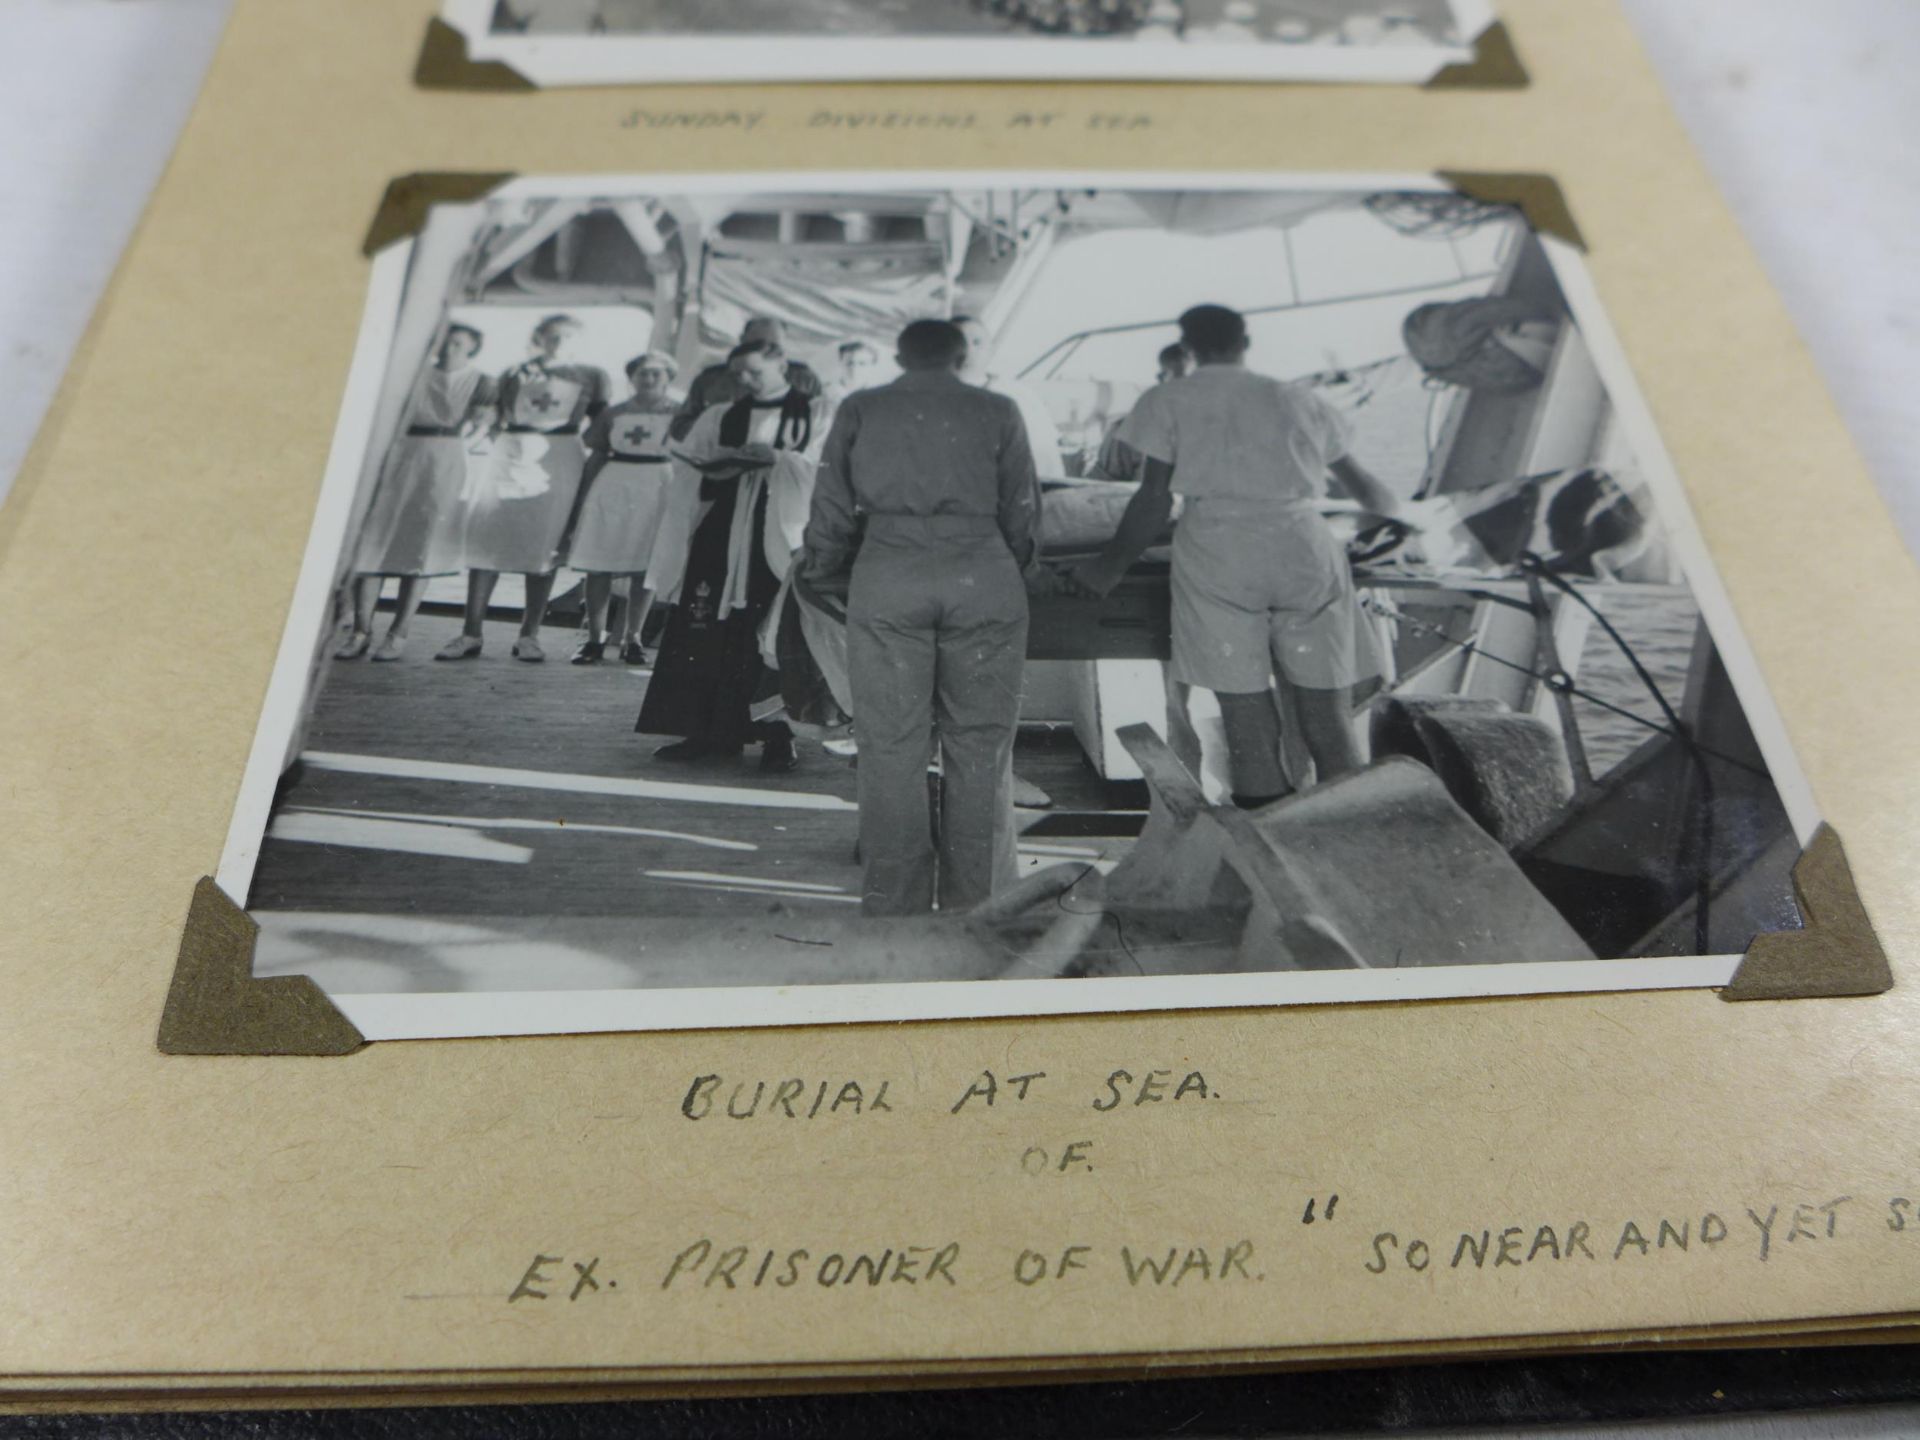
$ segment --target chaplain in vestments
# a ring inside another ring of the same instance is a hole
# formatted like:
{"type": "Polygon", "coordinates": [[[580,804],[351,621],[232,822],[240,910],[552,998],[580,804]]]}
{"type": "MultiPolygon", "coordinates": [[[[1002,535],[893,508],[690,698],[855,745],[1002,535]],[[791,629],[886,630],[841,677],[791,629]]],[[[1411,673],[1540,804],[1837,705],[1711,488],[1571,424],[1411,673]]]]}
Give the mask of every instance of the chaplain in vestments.
{"type": "Polygon", "coordinates": [[[739,398],[708,407],[674,451],[675,482],[647,567],[661,601],[675,604],[635,729],[643,733],[682,737],[654,753],[659,760],[686,761],[735,758],[749,742],[762,744],[762,770],[791,771],[797,764],[791,730],[782,719],[756,719],[756,711],[779,709],[777,676],[764,664],[760,633],[799,548],[808,518],[820,441],[818,400],[790,386],[785,353],[772,342],[754,341],[735,348],[728,362],[741,389],[739,398]]]}

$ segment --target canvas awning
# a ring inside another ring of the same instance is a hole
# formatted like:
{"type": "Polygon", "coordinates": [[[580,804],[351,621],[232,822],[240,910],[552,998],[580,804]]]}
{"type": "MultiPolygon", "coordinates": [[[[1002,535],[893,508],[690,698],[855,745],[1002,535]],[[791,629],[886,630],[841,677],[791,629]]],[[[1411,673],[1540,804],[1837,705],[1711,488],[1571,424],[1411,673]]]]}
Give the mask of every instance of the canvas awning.
{"type": "Polygon", "coordinates": [[[700,313],[702,343],[711,350],[723,350],[735,343],[748,317],[769,316],[780,319],[797,349],[829,347],[852,338],[889,339],[912,319],[947,313],[950,289],[943,252],[931,247],[904,255],[851,253],[813,247],[783,254],[742,252],[717,245],[708,251],[702,273],[700,313]]]}
{"type": "Polygon", "coordinates": [[[1332,210],[1360,208],[1366,196],[1359,192],[1307,192],[1264,190],[1119,190],[1084,193],[1062,192],[1063,211],[1057,223],[1067,231],[1149,228],[1185,235],[1214,236],[1261,228],[1287,228],[1332,210]]]}
{"type": "Polygon", "coordinates": [[[616,216],[650,266],[667,248],[654,215],[655,202],[633,197],[614,199],[573,199],[531,198],[490,204],[487,223],[477,243],[471,270],[464,284],[470,298],[478,297],[491,282],[506,274],[570,224],[593,212],[603,211],[616,216]]]}

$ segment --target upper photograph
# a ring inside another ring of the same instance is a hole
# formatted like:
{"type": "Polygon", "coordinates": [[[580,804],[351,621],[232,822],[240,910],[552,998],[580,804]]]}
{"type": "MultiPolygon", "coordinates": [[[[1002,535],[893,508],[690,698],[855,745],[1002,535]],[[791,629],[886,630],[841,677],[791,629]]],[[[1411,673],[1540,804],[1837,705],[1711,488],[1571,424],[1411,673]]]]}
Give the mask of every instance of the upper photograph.
{"type": "Polygon", "coordinates": [[[539,86],[758,80],[1071,79],[1297,80],[1420,84],[1477,58],[1479,41],[1495,18],[1491,0],[727,0],[445,0],[443,18],[464,36],[471,61],[505,63],[539,86]]]}

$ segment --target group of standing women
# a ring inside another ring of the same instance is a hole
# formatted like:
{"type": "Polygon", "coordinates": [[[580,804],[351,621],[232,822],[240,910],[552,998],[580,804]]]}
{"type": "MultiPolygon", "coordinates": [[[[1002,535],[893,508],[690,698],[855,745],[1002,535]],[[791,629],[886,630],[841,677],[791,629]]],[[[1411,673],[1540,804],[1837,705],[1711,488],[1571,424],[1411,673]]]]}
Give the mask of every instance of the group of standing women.
{"type": "Polygon", "coordinates": [[[428,577],[467,572],[463,626],[434,658],[452,662],[480,655],[487,608],[501,572],[523,576],[526,597],[512,656],[530,662],[545,659],[539,636],[557,572],[562,565],[585,574],[586,632],[572,662],[598,663],[611,642],[607,625],[615,581],[627,580],[629,597],[617,653],[626,663],[645,663],[639,633],[656,594],[673,606],[636,730],[680,738],[655,753],[667,761],[738,755],[750,742],[762,745],[762,768],[782,772],[796,765],[791,732],[778,718],[778,683],[764,656],[768,617],[778,603],[812,503],[813,467],[826,427],[818,385],[797,386],[777,332],[748,335],[717,376],[702,376],[710,402],[691,415],[671,391],[677,368],[671,356],[649,351],[627,365],[632,397],[612,404],[605,372],[565,358],[580,323],[554,314],[534,327],[530,357],[493,379],[474,366],[483,337],[471,327],[453,324],[410,394],[401,430],[386,456],[350,583],[352,620],[335,658],[400,659],[428,577]],[[382,582],[391,575],[401,583],[393,620],[376,643],[374,617],[382,582]]]}
{"type": "Polygon", "coordinates": [[[632,580],[623,657],[638,663],[637,633],[646,605],[641,585],[668,490],[667,425],[676,408],[673,358],[652,352],[636,358],[627,368],[632,398],[609,406],[610,382],[602,370],[564,358],[580,324],[568,315],[543,318],[531,334],[531,356],[493,379],[474,366],[483,338],[470,327],[453,324],[411,393],[400,433],[389,450],[357,556],[351,629],[335,653],[341,659],[398,660],[429,577],[467,572],[463,628],[435,657],[455,661],[481,654],[485,615],[500,573],[518,573],[525,581],[525,603],[512,654],[525,662],[545,659],[539,636],[556,573],[563,563],[588,575],[589,633],[575,660],[586,664],[603,656],[613,582],[623,576],[632,580]],[[375,644],[372,624],[382,581],[398,576],[399,593],[392,623],[375,644]]]}

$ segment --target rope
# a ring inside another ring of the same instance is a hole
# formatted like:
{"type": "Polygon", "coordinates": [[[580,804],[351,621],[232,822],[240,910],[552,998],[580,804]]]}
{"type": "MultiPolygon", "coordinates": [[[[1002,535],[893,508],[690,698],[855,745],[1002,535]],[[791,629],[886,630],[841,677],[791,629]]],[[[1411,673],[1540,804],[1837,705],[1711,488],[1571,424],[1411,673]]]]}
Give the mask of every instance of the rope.
{"type": "MultiPolygon", "coordinates": [[[[1541,557],[1529,551],[1521,557],[1520,568],[1554,586],[1584,608],[1623,655],[1666,718],[1665,726],[1580,689],[1565,671],[1545,675],[1478,646],[1471,638],[1464,639],[1403,613],[1385,608],[1368,596],[1364,603],[1370,611],[1457,646],[1462,652],[1477,655],[1674,740],[1685,747],[1700,780],[1701,798],[1695,814],[1699,844],[1699,871],[1696,883],[1695,953],[1706,954],[1710,950],[1712,857],[1715,834],[1715,786],[1706,756],[1767,780],[1771,777],[1765,769],[1701,744],[1673,707],[1631,645],[1606,616],[1574,585],[1548,568],[1541,557]]],[[[1463,594],[1482,600],[1509,603],[1508,597],[1464,589],[1463,594]]],[[[1542,617],[1527,604],[1537,621],[1542,617]]]]}
{"type": "MultiPolygon", "coordinates": [[[[1563,672],[1547,675],[1478,646],[1471,638],[1464,638],[1397,610],[1386,608],[1369,596],[1363,598],[1363,606],[1372,613],[1413,628],[1416,632],[1451,643],[1461,650],[1524,675],[1552,689],[1556,689],[1669,738],[1678,739],[1712,758],[1767,779],[1768,772],[1736,757],[1706,747],[1693,740],[1621,636],[1576,590],[1574,597],[1595,615],[1653,693],[1677,729],[1658,723],[1580,688],[1563,672]]],[[[1477,599],[1529,608],[1504,596],[1464,589],[1458,592],[1477,599]]],[[[1397,693],[1398,685],[1386,693],[1397,693]]]]}
{"type": "MultiPolygon", "coordinates": [[[[1717,796],[1711,771],[1702,758],[1706,752],[1668,701],[1627,641],[1601,612],[1565,578],[1552,572],[1538,555],[1527,552],[1520,563],[1530,573],[1536,574],[1578,602],[1602,627],[1627,660],[1669,720],[1676,738],[1686,747],[1700,780],[1701,797],[1696,813],[1700,850],[1699,871],[1696,888],[1695,949],[1698,954],[1707,954],[1710,947],[1710,914],[1713,846],[1715,837],[1714,803],[1717,796]]],[[[1765,769],[1742,764],[1742,768],[1768,779],[1765,769]]]]}

